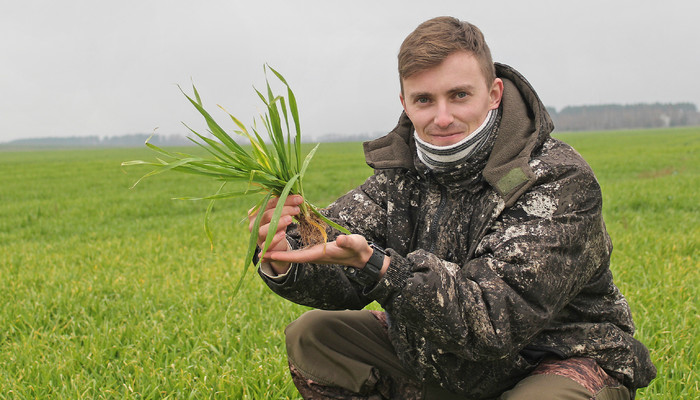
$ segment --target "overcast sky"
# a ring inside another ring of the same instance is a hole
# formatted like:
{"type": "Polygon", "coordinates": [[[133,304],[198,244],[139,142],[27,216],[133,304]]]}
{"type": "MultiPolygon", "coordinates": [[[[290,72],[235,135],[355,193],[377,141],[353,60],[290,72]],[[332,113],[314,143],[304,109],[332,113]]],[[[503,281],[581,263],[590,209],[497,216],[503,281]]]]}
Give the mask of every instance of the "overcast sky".
{"type": "Polygon", "coordinates": [[[700,1],[597,0],[577,1],[539,0],[482,1],[280,0],[245,1],[229,0],[131,0],[113,1],[91,0],[7,0],[0,5],[0,142],[23,138],[54,136],[109,136],[138,133],[179,134],[187,133],[180,121],[199,129],[204,125],[175,85],[187,87],[194,81],[208,109],[220,104],[248,125],[261,108],[252,88],[264,86],[263,63],[268,63],[285,75],[298,97],[304,135],[310,137],[332,133],[345,134],[389,131],[401,113],[395,56],[404,37],[421,22],[434,16],[451,15],[474,23],[483,30],[495,60],[515,67],[531,82],[546,105],[560,109],[568,105],[653,102],[690,102],[700,105],[700,29],[697,22],[700,11],[700,1]]]}

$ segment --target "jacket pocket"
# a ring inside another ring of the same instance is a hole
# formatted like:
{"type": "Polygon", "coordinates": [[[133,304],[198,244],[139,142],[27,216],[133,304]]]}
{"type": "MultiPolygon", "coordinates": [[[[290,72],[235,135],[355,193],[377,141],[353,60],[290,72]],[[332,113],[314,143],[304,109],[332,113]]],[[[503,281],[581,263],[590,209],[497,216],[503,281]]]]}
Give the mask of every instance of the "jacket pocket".
{"type": "Polygon", "coordinates": [[[566,358],[566,355],[561,351],[553,347],[533,345],[528,345],[520,351],[520,355],[529,363],[533,365],[536,365],[545,358],[550,357],[556,357],[560,359],[566,358]]]}

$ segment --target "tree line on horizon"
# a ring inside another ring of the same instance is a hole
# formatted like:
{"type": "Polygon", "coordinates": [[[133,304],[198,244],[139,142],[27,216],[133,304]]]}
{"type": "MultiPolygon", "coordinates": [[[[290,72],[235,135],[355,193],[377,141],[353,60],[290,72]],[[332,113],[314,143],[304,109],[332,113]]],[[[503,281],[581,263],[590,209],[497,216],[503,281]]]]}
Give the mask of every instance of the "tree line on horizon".
{"type": "MultiPolygon", "coordinates": [[[[547,107],[557,132],[634,129],[645,129],[690,126],[700,126],[700,113],[694,103],[642,103],[629,105],[610,104],[604,105],[568,106],[558,111],[552,107],[547,107]]],[[[194,144],[183,135],[143,134],[136,133],[116,136],[102,137],[96,135],[88,136],[32,138],[15,140],[5,143],[0,143],[0,147],[28,148],[45,147],[49,148],[64,147],[133,147],[142,146],[147,139],[152,136],[150,142],[158,146],[184,146],[194,144]]],[[[343,134],[330,133],[309,139],[315,142],[351,142],[370,140],[383,135],[387,132],[375,132],[371,133],[343,134]]]]}
{"type": "Polygon", "coordinates": [[[579,131],[660,128],[700,125],[700,115],[695,104],[691,103],[662,103],[622,105],[616,104],[577,106],[566,107],[559,111],[548,106],[547,110],[552,118],[556,131],[579,131]]]}
{"type": "Polygon", "coordinates": [[[14,140],[6,143],[0,143],[0,146],[4,145],[12,147],[88,147],[132,147],[143,146],[148,139],[150,143],[160,146],[183,146],[194,145],[191,141],[184,136],[180,135],[167,135],[157,134],[155,135],[137,133],[130,134],[102,137],[96,135],[84,136],[58,137],[31,138],[14,140]]]}

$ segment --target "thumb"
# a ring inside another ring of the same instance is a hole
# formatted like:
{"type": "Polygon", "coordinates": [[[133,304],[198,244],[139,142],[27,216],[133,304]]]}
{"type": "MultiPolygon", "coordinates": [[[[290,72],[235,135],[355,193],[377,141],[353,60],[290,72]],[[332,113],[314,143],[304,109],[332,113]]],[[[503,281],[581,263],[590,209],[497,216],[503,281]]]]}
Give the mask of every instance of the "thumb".
{"type": "Polygon", "coordinates": [[[362,235],[356,234],[352,234],[350,235],[339,235],[336,239],[336,243],[339,248],[356,251],[360,251],[368,246],[368,242],[362,235]]]}
{"type": "Polygon", "coordinates": [[[338,247],[342,248],[346,248],[350,247],[350,243],[351,241],[348,235],[340,234],[342,235],[337,236],[335,240],[338,247]]]}

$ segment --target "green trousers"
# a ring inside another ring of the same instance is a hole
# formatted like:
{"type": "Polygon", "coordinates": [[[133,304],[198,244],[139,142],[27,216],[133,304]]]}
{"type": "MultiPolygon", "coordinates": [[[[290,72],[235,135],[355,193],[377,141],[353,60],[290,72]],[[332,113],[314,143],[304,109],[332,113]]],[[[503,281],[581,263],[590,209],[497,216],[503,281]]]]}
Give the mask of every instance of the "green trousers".
{"type": "MultiPolygon", "coordinates": [[[[371,400],[392,399],[421,399],[470,400],[462,396],[449,392],[437,385],[422,384],[404,368],[395,353],[387,333],[386,323],[382,313],[366,311],[333,311],[311,310],[288,326],[285,332],[288,357],[293,380],[299,391],[305,399],[367,399],[371,400]]],[[[590,359],[582,359],[590,363],[591,375],[597,374],[605,376],[586,381],[586,376],[572,378],[559,371],[556,363],[550,364],[544,373],[530,375],[498,398],[504,400],[591,399],[630,400],[630,394],[628,390],[606,374],[590,359]]],[[[575,370],[582,370],[579,364],[575,370]]]]}

